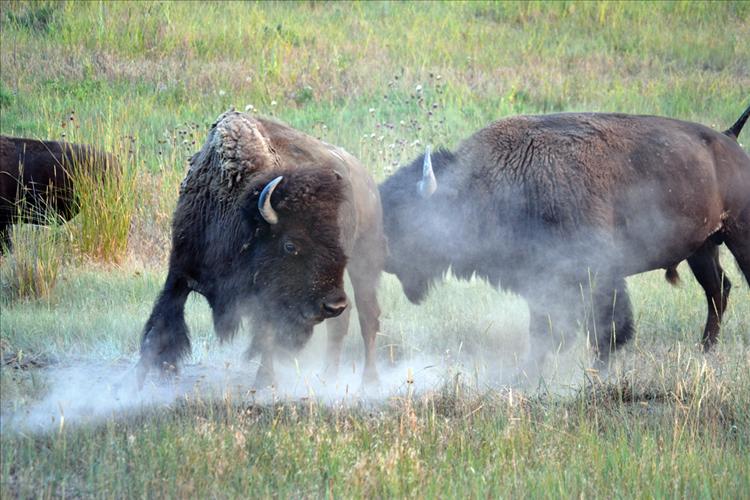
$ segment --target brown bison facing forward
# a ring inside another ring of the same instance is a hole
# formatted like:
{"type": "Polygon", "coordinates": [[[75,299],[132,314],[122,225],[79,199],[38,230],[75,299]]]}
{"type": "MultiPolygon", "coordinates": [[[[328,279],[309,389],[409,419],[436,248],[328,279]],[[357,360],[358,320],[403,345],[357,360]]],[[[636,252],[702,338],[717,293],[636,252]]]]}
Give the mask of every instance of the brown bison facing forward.
{"type": "Polygon", "coordinates": [[[60,142],[10,137],[0,135],[0,252],[10,247],[10,226],[17,223],[47,224],[51,216],[56,215],[65,220],[69,220],[78,213],[72,179],[75,173],[82,168],[89,169],[95,174],[103,173],[109,169],[116,170],[119,164],[112,155],[97,150],[89,146],[60,142]]]}
{"type": "Polygon", "coordinates": [[[144,328],[138,374],[141,385],[150,367],[173,367],[190,348],[184,316],[184,305],[189,292],[196,291],[206,298],[212,310],[215,331],[222,340],[232,337],[244,316],[250,317],[254,337],[247,356],[262,355],[256,385],[263,386],[274,381],[273,359],[276,348],[297,349],[305,345],[316,323],[338,316],[329,327],[329,364],[335,372],[348,322],[347,299],[343,286],[343,273],[347,266],[355,293],[366,351],[364,378],[376,378],[374,351],[379,312],[375,291],[386,253],[378,188],[360,163],[347,153],[277,122],[231,111],[219,116],[200,152],[191,158],[189,170],[183,182],[173,221],[172,247],[166,283],[144,328]]]}
{"type": "Polygon", "coordinates": [[[726,243],[746,278],[750,279],[750,158],[735,141],[750,112],[749,108],[731,129],[722,134],[698,124],[657,117],[616,114],[563,114],[513,117],[493,123],[464,141],[455,153],[443,150],[420,158],[400,170],[380,186],[389,251],[385,270],[397,275],[409,300],[419,303],[433,282],[450,267],[459,278],[477,274],[524,297],[529,303],[533,366],[542,361],[551,340],[561,341],[583,322],[592,336],[601,360],[633,334],[632,314],[624,277],[662,267],[671,270],[685,258],[708,297],[708,318],[702,343],[708,349],[716,340],[730,285],[718,261],[718,245],[726,243]]]}

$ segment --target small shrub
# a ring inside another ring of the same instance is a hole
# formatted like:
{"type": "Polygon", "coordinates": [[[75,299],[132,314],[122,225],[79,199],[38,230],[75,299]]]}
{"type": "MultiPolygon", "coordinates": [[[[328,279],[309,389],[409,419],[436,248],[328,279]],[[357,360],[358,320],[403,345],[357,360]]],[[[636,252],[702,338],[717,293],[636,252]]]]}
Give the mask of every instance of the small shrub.
{"type": "Polygon", "coordinates": [[[13,102],[13,95],[11,91],[7,88],[3,82],[0,82],[0,109],[6,108],[10,107],[13,102]]]}
{"type": "Polygon", "coordinates": [[[301,107],[306,105],[314,100],[314,93],[313,89],[309,85],[305,85],[292,94],[292,96],[297,106],[301,107]]]}
{"type": "Polygon", "coordinates": [[[14,9],[12,8],[7,11],[5,16],[8,21],[18,26],[31,31],[44,32],[48,32],[55,21],[56,11],[58,6],[54,3],[48,2],[32,2],[27,4],[20,4],[21,8],[14,9]]]}
{"type": "Polygon", "coordinates": [[[4,256],[0,269],[0,288],[3,298],[10,301],[31,298],[35,299],[44,297],[49,295],[56,283],[65,258],[66,241],[69,236],[66,227],[55,220],[50,220],[49,226],[19,225],[13,226],[11,233],[11,240],[13,244],[13,250],[4,256]]]}

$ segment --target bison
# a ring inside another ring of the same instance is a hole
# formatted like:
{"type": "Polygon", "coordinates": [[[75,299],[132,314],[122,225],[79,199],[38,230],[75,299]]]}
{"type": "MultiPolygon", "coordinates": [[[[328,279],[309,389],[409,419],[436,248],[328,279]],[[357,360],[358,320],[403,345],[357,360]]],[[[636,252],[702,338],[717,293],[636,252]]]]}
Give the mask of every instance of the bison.
{"type": "Polygon", "coordinates": [[[718,245],[725,243],[737,261],[744,276],[750,281],[750,159],[736,140],[750,113],[750,107],[731,128],[721,134],[703,125],[654,116],[594,113],[568,113],[537,116],[519,116],[497,121],[463,141],[455,152],[439,150],[431,156],[430,151],[390,177],[380,187],[385,229],[390,251],[385,270],[397,276],[408,299],[419,304],[432,284],[450,268],[461,279],[475,274],[522,296],[529,304],[531,343],[530,367],[538,367],[552,342],[562,342],[582,324],[589,329],[600,366],[612,351],[633,335],[633,319],[624,277],[664,267],[670,280],[676,278],[675,266],[685,258],[708,299],[708,317],[703,336],[703,347],[709,350],[716,340],[731,284],[719,264],[718,245]]]}
{"type": "Polygon", "coordinates": [[[15,223],[47,224],[51,217],[57,216],[64,220],[69,220],[77,214],[79,208],[74,193],[73,178],[80,169],[85,168],[96,174],[105,172],[109,169],[117,169],[119,165],[115,157],[108,153],[102,152],[90,146],[61,142],[11,137],[0,135],[0,253],[5,248],[10,248],[10,227],[15,223]]]}
{"type": "Polygon", "coordinates": [[[187,295],[194,291],[204,296],[212,310],[214,330],[220,339],[230,339],[238,329],[243,318],[249,318],[254,336],[246,356],[262,355],[255,385],[263,386],[274,383],[273,353],[280,349],[291,351],[301,348],[311,336],[314,325],[329,318],[328,372],[336,372],[349,317],[342,276],[347,269],[353,286],[365,348],[364,380],[376,380],[375,341],[380,322],[376,290],[386,252],[378,187],[360,163],[343,150],[317,140],[282,123],[229,110],[212,125],[202,149],[190,159],[188,172],[182,184],[172,224],[172,246],[165,285],[143,330],[138,375],[140,385],[152,366],[170,370],[191,349],[183,311],[187,295]]]}

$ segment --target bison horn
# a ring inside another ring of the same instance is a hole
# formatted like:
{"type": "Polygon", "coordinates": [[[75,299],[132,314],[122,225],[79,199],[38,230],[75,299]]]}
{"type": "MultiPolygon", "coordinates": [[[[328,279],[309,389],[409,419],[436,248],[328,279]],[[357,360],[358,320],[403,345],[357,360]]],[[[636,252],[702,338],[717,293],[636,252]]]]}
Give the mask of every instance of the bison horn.
{"type": "Polygon", "coordinates": [[[431,157],[431,148],[428,144],[424,157],[422,178],[417,185],[419,195],[425,199],[429,198],[437,189],[437,183],[432,166],[431,157]]]}
{"type": "Polygon", "coordinates": [[[269,224],[273,225],[278,222],[278,215],[271,204],[271,197],[276,186],[280,183],[284,176],[279,176],[268,183],[261,192],[258,202],[258,208],[261,215],[269,224]]]}

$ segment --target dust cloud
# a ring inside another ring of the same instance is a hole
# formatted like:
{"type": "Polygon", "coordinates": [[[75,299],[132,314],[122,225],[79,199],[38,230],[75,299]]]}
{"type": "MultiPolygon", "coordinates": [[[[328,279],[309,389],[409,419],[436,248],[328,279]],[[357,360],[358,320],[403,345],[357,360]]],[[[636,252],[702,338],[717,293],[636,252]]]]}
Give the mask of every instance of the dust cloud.
{"type": "MultiPolygon", "coordinates": [[[[363,386],[359,335],[350,333],[346,342],[348,351],[335,378],[326,378],[324,360],[326,336],[324,327],[318,326],[309,345],[296,358],[276,360],[277,385],[273,388],[256,389],[254,385],[257,363],[243,359],[242,354],[247,345],[247,337],[241,334],[234,342],[221,345],[215,341],[202,349],[198,347],[192,358],[182,365],[179,375],[168,379],[159,378],[152,372],[143,388],[137,388],[135,368],[137,359],[102,362],[90,360],[73,363],[62,363],[40,371],[48,386],[42,399],[0,416],[1,432],[51,432],[83,425],[121,419],[155,409],[171,409],[183,403],[221,401],[230,401],[234,404],[266,404],[314,400],[318,404],[337,406],[382,406],[393,398],[416,397],[436,391],[458,380],[467,387],[480,391],[525,383],[532,390],[536,389],[535,381],[519,381],[516,370],[504,365],[498,368],[498,352],[452,352],[448,350],[442,353],[424,352],[402,357],[392,362],[383,355],[378,361],[380,384],[363,386]]],[[[574,356],[565,355],[564,366],[548,363],[554,372],[547,373],[558,382],[545,381],[545,391],[555,384],[558,391],[568,391],[580,376],[581,360],[574,356]]]]}

